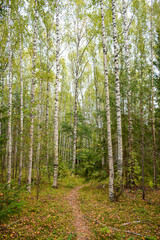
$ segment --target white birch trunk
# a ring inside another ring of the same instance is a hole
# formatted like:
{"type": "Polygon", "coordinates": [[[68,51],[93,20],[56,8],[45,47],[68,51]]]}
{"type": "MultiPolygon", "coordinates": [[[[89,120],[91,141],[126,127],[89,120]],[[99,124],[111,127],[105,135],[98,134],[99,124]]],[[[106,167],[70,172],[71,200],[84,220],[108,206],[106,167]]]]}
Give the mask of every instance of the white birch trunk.
{"type": "Polygon", "coordinates": [[[132,115],[131,96],[131,84],[130,67],[129,50],[128,32],[127,17],[127,7],[125,1],[125,0],[122,1],[123,9],[123,17],[124,33],[124,37],[125,55],[126,73],[127,80],[128,84],[127,94],[128,110],[128,125],[129,139],[128,137],[129,145],[129,156],[131,159],[132,146],[133,142],[132,129],[132,115]]]}
{"type": "Polygon", "coordinates": [[[54,171],[53,182],[53,186],[51,187],[57,187],[58,171],[58,114],[59,92],[59,82],[60,68],[59,61],[60,47],[59,30],[59,0],[56,0],[56,75],[55,92],[55,105],[54,128],[54,171]]]}
{"type": "Polygon", "coordinates": [[[108,74],[107,63],[107,51],[105,41],[106,41],[105,36],[104,16],[103,4],[103,0],[100,0],[101,8],[101,15],[102,33],[103,53],[104,68],[105,82],[106,103],[106,107],[107,123],[107,127],[108,145],[108,151],[109,169],[109,198],[112,202],[114,199],[114,174],[113,157],[112,144],[111,127],[110,110],[109,92],[108,74]]]}
{"type": "Polygon", "coordinates": [[[9,59],[9,106],[8,123],[8,165],[7,180],[8,186],[10,189],[11,185],[11,170],[12,152],[12,68],[11,63],[12,59],[11,44],[11,0],[9,0],[9,5],[8,24],[8,41],[9,59]]]}
{"type": "Polygon", "coordinates": [[[117,130],[118,148],[118,154],[117,165],[119,181],[122,183],[122,179],[123,163],[123,157],[122,140],[122,134],[121,117],[121,108],[120,91],[120,87],[119,74],[118,57],[118,48],[117,35],[116,18],[116,5],[115,0],[112,0],[112,9],[113,27],[113,33],[114,51],[114,57],[115,67],[116,93],[116,104],[117,122],[117,130]]]}
{"type": "Polygon", "coordinates": [[[35,14],[34,27],[34,31],[33,48],[33,73],[31,87],[31,118],[30,135],[30,141],[29,158],[28,175],[28,188],[29,194],[31,191],[31,182],[32,170],[33,152],[33,141],[34,123],[34,115],[35,107],[34,109],[35,95],[35,89],[36,75],[35,77],[36,71],[36,61],[37,43],[37,0],[35,0],[35,14]]]}
{"type": "Polygon", "coordinates": [[[47,29],[47,75],[48,73],[47,82],[47,91],[46,106],[46,153],[47,157],[46,155],[47,161],[47,170],[49,176],[49,142],[48,144],[49,140],[49,131],[48,127],[49,113],[49,97],[50,89],[49,74],[49,34],[47,29]]]}

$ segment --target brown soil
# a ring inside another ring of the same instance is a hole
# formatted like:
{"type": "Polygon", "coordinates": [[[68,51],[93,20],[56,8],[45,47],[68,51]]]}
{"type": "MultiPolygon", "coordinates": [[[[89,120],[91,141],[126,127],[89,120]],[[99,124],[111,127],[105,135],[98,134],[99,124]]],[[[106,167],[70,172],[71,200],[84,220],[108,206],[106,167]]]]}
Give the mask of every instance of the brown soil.
{"type": "Polygon", "coordinates": [[[67,197],[67,199],[72,208],[74,218],[74,222],[73,222],[75,227],[77,236],[77,240],[86,240],[93,239],[92,236],[91,232],[88,227],[87,224],[84,219],[79,206],[80,204],[79,200],[78,199],[78,190],[84,186],[80,186],[73,189],[67,197]]]}

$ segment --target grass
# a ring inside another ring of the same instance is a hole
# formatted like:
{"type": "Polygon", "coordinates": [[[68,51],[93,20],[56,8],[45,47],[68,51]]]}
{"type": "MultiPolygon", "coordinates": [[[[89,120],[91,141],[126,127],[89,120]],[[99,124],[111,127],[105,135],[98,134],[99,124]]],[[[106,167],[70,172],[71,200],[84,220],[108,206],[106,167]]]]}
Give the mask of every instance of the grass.
{"type": "Polygon", "coordinates": [[[132,193],[132,195],[136,196],[135,200],[132,199],[125,195],[120,198],[119,202],[110,202],[108,198],[108,189],[99,188],[95,187],[100,183],[96,183],[86,186],[80,190],[80,196],[81,208],[84,215],[92,219],[94,221],[87,221],[90,227],[95,235],[95,240],[102,239],[100,240],[111,239],[160,239],[160,211],[159,207],[160,201],[160,191],[151,191],[147,193],[146,199],[149,199],[149,202],[142,200],[141,196],[139,191],[138,195],[132,193]],[[130,234],[125,233],[124,231],[129,231],[141,234],[144,237],[137,236],[130,234]],[[111,230],[109,227],[113,228],[117,228],[121,230],[119,232],[111,230]],[[96,220],[102,223],[108,227],[97,224],[96,220]],[[132,222],[125,226],[122,224],[132,222]],[[141,221],[136,223],[135,221],[141,221]],[[148,238],[144,236],[150,237],[148,238]]]}

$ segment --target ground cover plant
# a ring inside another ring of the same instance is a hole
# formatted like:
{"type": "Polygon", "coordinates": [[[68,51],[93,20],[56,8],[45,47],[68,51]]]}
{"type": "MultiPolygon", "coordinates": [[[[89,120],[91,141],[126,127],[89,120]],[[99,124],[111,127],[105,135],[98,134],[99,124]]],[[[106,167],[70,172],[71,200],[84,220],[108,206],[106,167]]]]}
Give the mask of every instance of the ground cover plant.
{"type": "Polygon", "coordinates": [[[25,205],[23,209],[19,215],[11,215],[10,219],[6,222],[3,222],[0,227],[0,239],[56,239],[76,239],[76,235],[73,223],[72,209],[68,202],[66,198],[72,188],[79,185],[83,183],[83,179],[77,178],[73,176],[72,177],[64,178],[60,183],[58,189],[53,189],[50,185],[46,184],[42,184],[39,195],[39,199],[37,201],[37,192],[36,185],[33,189],[31,195],[26,192],[21,195],[21,199],[25,200],[25,205]]]}
{"type": "Polygon", "coordinates": [[[160,239],[160,190],[149,189],[146,195],[146,201],[142,200],[142,191],[137,189],[132,191],[128,190],[121,196],[118,202],[110,202],[106,194],[106,188],[104,188],[105,185],[98,182],[94,182],[80,189],[80,197],[81,207],[83,214],[86,218],[90,227],[95,235],[95,239],[102,239],[100,240],[110,239],[160,239]],[[142,236],[126,233],[123,231],[128,231],[136,233],[142,235],[142,236]],[[121,230],[117,231],[112,228],[114,228],[121,230]]]}
{"type": "Polygon", "coordinates": [[[66,239],[75,240],[79,234],[79,232],[86,231],[86,235],[90,240],[121,239],[135,240],[138,239],[148,239],[153,240],[160,239],[160,190],[148,189],[146,193],[146,201],[142,200],[142,191],[139,189],[129,190],[126,189],[124,194],[121,195],[118,202],[110,202],[107,193],[107,184],[96,180],[86,181],[82,178],[73,175],[61,179],[58,189],[50,188],[50,185],[43,183],[40,189],[38,201],[37,198],[37,190],[35,185],[31,194],[26,191],[21,194],[20,199],[24,201],[25,199],[25,205],[19,214],[11,216],[7,221],[3,221],[0,226],[0,239],[54,239],[61,240],[66,239]],[[88,230],[83,230],[85,224],[88,230]],[[75,218],[78,214],[81,219],[75,218]],[[73,200],[74,193],[77,197],[73,200]],[[125,231],[129,231],[131,233],[126,233],[125,231]]]}

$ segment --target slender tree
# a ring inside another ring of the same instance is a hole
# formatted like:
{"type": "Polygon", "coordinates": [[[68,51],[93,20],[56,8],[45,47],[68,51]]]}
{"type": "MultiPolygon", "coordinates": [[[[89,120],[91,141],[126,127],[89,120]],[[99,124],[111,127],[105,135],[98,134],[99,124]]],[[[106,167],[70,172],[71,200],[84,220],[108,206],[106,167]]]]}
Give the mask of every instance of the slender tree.
{"type": "Polygon", "coordinates": [[[8,61],[9,67],[9,106],[8,123],[8,171],[7,180],[9,188],[10,188],[11,182],[11,170],[12,152],[12,68],[11,64],[12,66],[11,60],[12,62],[11,42],[11,0],[9,0],[8,11],[8,41],[9,59],[9,63],[8,61]]]}
{"type": "Polygon", "coordinates": [[[37,177],[36,175],[37,180],[37,184],[39,184],[40,176],[40,160],[41,144],[41,136],[42,132],[41,134],[42,128],[41,130],[42,120],[42,81],[40,78],[40,83],[39,98],[40,99],[38,105],[38,128],[37,133],[38,137],[37,135],[38,142],[37,149],[36,159],[36,163],[37,177]]]}
{"type": "Polygon", "coordinates": [[[153,71],[153,5],[152,0],[151,1],[151,23],[150,21],[151,27],[151,104],[152,108],[151,117],[152,135],[153,141],[153,180],[155,188],[157,188],[157,169],[156,164],[157,166],[156,161],[156,147],[155,130],[155,125],[154,108],[154,88],[153,71]]]}
{"type": "Polygon", "coordinates": [[[53,186],[51,187],[57,187],[58,171],[58,114],[59,92],[59,84],[60,66],[59,60],[60,54],[60,46],[59,29],[59,0],[56,0],[56,74],[55,91],[55,104],[54,121],[54,171],[53,182],[53,186]]]}
{"type": "Polygon", "coordinates": [[[132,113],[131,96],[131,80],[130,61],[129,44],[128,33],[129,29],[129,25],[127,17],[127,5],[125,1],[125,0],[122,1],[123,9],[123,20],[124,38],[124,46],[125,50],[124,54],[126,67],[126,75],[128,87],[127,88],[127,95],[128,119],[128,132],[129,152],[129,157],[131,161],[132,155],[131,157],[132,153],[133,135],[132,132],[133,127],[132,126],[132,113]]]}
{"type": "Polygon", "coordinates": [[[19,168],[18,185],[20,185],[21,184],[22,170],[23,153],[23,83],[22,66],[22,35],[21,31],[20,27],[21,29],[21,24],[19,24],[19,38],[20,50],[19,48],[20,54],[20,76],[21,90],[20,99],[21,103],[20,108],[20,157],[19,168]]]}
{"type": "Polygon", "coordinates": [[[140,113],[141,129],[141,153],[142,161],[141,159],[142,165],[142,188],[143,194],[142,198],[145,199],[144,183],[144,124],[143,113],[144,115],[143,108],[143,100],[142,102],[143,98],[143,74],[142,65],[141,68],[141,77],[140,88],[139,92],[140,90],[139,96],[140,94],[140,113]]]}
{"type": "Polygon", "coordinates": [[[36,65],[37,47],[37,17],[38,19],[37,12],[37,0],[35,0],[34,3],[35,4],[34,11],[34,31],[33,48],[33,58],[32,62],[33,66],[32,80],[31,85],[31,114],[30,119],[31,117],[30,135],[30,141],[29,158],[28,175],[28,191],[31,192],[31,182],[32,170],[33,152],[33,141],[34,123],[34,115],[35,107],[34,109],[35,96],[35,92],[36,74],[36,65]]]}
{"type": "Polygon", "coordinates": [[[72,169],[76,168],[75,167],[76,161],[76,156],[77,140],[77,111],[78,95],[78,83],[79,77],[78,79],[79,69],[79,42],[80,40],[78,36],[77,37],[77,42],[78,40],[77,44],[76,55],[77,60],[76,58],[76,63],[75,78],[76,78],[75,81],[75,94],[74,111],[74,120],[73,137],[73,152],[72,169]]]}
{"type": "Polygon", "coordinates": [[[107,53],[105,33],[104,16],[104,10],[103,0],[100,0],[101,8],[101,16],[102,34],[103,52],[104,73],[105,77],[105,84],[106,102],[106,107],[107,123],[107,127],[108,145],[108,151],[109,169],[109,198],[112,202],[114,199],[114,173],[113,158],[112,145],[111,126],[110,108],[109,93],[108,73],[107,64],[107,53]]]}
{"type": "Polygon", "coordinates": [[[119,181],[120,181],[122,185],[123,160],[123,152],[122,139],[122,135],[121,116],[121,108],[120,89],[119,73],[118,58],[118,48],[117,35],[116,16],[116,5],[115,0],[112,0],[112,12],[113,30],[113,34],[114,52],[115,72],[116,90],[116,104],[117,122],[117,130],[118,148],[118,160],[117,165],[119,181]]]}
{"type": "Polygon", "coordinates": [[[49,72],[50,71],[49,68],[49,32],[47,28],[46,27],[47,35],[47,83],[46,90],[47,94],[46,101],[46,154],[47,162],[47,166],[48,178],[49,176],[49,130],[48,125],[49,127],[48,123],[49,117],[49,101],[50,87],[49,72]]]}

